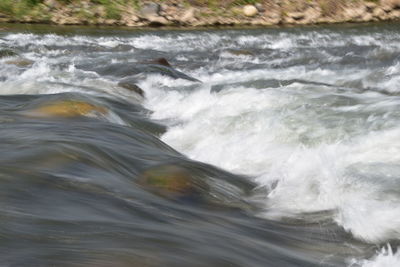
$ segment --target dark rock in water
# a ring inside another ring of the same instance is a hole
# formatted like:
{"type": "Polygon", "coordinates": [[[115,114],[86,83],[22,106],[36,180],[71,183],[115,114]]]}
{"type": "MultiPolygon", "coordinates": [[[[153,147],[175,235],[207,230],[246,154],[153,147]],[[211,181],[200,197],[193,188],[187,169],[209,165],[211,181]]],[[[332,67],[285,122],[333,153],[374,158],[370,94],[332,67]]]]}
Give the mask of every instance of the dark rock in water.
{"type": "Polygon", "coordinates": [[[163,75],[178,79],[180,78],[195,82],[201,82],[199,80],[185,74],[171,67],[171,66],[165,58],[161,58],[150,61],[130,63],[117,63],[99,67],[95,67],[89,66],[90,67],[80,66],[76,67],[87,70],[94,71],[101,75],[110,75],[120,77],[125,77],[137,75],[143,73],[154,73],[163,75]]]}
{"type": "Polygon", "coordinates": [[[144,91],[138,86],[134,83],[133,83],[127,79],[119,82],[118,85],[119,86],[121,87],[137,93],[138,94],[142,96],[144,96],[144,91]]]}
{"type": "Polygon", "coordinates": [[[8,49],[4,49],[0,50],[0,58],[9,57],[17,56],[18,55],[15,51],[8,49]]]}
{"type": "Polygon", "coordinates": [[[170,67],[167,67],[162,65],[156,64],[148,64],[146,67],[146,72],[153,73],[157,73],[171,77],[177,79],[183,79],[195,82],[201,82],[201,81],[197,79],[187,75],[170,67]]]}
{"type": "Polygon", "coordinates": [[[157,64],[169,67],[173,68],[172,67],[168,61],[164,58],[158,58],[150,61],[139,62],[141,63],[144,64],[157,64]]]}
{"type": "Polygon", "coordinates": [[[176,200],[193,201],[201,200],[201,193],[207,191],[208,191],[208,185],[203,181],[193,176],[189,171],[182,167],[175,165],[159,165],[146,170],[138,177],[138,183],[144,188],[160,196],[176,200]]]}
{"type": "Polygon", "coordinates": [[[201,165],[196,164],[180,164],[170,163],[153,166],[141,172],[137,179],[137,183],[144,189],[162,197],[177,201],[184,202],[188,204],[205,205],[209,208],[224,209],[233,209],[252,210],[257,209],[255,205],[246,201],[246,187],[250,186],[252,192],[255,187],[248,181],[242,180],[238,177],[231,177],[225,180],[224,173],[215,169],[203,169],[201,165]]]}

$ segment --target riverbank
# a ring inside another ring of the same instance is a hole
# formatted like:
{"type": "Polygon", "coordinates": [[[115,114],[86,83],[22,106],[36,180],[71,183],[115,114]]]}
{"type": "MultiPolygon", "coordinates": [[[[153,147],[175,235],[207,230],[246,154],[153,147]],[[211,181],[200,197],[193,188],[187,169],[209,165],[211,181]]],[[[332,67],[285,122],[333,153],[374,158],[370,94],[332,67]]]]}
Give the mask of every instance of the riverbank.
{"type": "Polygon", "coordinates": [[[42,23],[60,25],[114,25],[134,27],[180,26],[187,27],[228,26],[242,26],[251,25],[260,26],[283,25],[310,24],[356,22],[366,22],[400,20],[400,0],[355,0],[351,1],[339,0],[269,0],[265,1],[249,0],[227,0],[223,1],[203,0],[192,0],[182,1],[170,0],[146,2],[134,0],[86,0],[82,1],[66,0],[20,0],[16,3],[12,0],[3,0],[0,4],[0,22],[23,23],[42,23]]]}

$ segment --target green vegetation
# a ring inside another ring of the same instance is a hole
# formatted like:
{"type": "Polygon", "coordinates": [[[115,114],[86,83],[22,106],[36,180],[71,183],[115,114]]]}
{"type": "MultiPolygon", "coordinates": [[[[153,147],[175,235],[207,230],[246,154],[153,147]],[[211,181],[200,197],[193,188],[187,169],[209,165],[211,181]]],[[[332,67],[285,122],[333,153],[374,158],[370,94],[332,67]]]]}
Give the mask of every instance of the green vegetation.
{"type": "MultiPolygon", "coordinates": [[[[140,0],[0,0],[0,15],[4,15],[9,20],[13,21],[36,22],[53,22],[63,24],[88,24],[119,23],[123,21],[129,20],[144,2],[140,0]]],[[[225,18],[232,17],[243,17],[243,13],[242,6],[249,4],[262,4],[266,10],[273,10],[278,8],[280,13],[283,17],[287,17],[289,13],[299,12],[303,12],[309,8],[318,6],[323,17],[328,17],[333,18],[339,15],[347,8],[357,3],[366,2],[373,2],[378,4],[382,0],[277,0],[184,0],[180,1],[181,5],[176,5],[176,0],[148,0],[161,4],[165,4],[176,10],[183,10],[182,6],[186,8],[192,6],[197,8],[197,16],[202,18],[221,17],[225,18]]]]}
{"type": "Polygon", "coordinates": [[[128,1],[118,0],[92,0],[91,2],[95,4],[99,4],[103,6],[105,8],[106,14],[106,18],[109,19],[120,19],[121,15],[121,10],[123,10],[119,7],[123,5],[128,1]]]}
{"type": "Polygon", "coordinates": [[[19,18],[27,14],[32,7],[33,7],[40,3],[40,1],[38,0],[21,0],[17,1],[13,0],[1,0],[0,3],[0,12],[1,12],[7,15],[14,16],[17,18],[19,18]]]}
{"type": "MultiPolygon", "coordinates": [[[[47,10],[42,9],[46,9],[45,0],[0,0],[0,13],[11,17],[15,19],[20,19],[26,16],[36,17],[39,13],[43,13],[39,16],[44,17],[46,16],[50,18],[50,14],[45,14],[47,10]]],[[[53,0],[54,3],[60,6],[67,6],[80,7],[83,3],[87,3],[93,6],[97,5],[103,7],[105,12],[105,19],[120,19],[125,6],[129,5],[133,7],[139,7],[139,0],[88,0],[84,1],[78,0],[53,0]]],[[[90,10],[85,10],[85,8],[79,8],[82,9],[78,11],[74,10],[72,13],[76,16],[87,18],[91,18],[94,16],[90,12],[90,10]]]]}
{"type": "Polygon", "coordinates": [[[261,0],[187,0],[188,3],[197,6],[205,6],[210,8],[215,7],[220,7],[218,8],[225,7],[229,7],[243,5],[250,4],[254,4],[264,2],[261,0]]]}

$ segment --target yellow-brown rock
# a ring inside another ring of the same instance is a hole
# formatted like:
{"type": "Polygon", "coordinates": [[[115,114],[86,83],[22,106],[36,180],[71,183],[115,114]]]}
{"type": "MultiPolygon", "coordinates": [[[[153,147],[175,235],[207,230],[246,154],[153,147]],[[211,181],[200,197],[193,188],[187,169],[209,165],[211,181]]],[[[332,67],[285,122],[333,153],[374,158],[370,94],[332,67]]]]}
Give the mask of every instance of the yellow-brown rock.
{"type": "Polygon", "coordinates": [[[152,192],[161,196],[175,199],[180,198],[189,197],[197,197],[199,194],[201,186],[199,184],[189,171],[182,167],[174,165],[160,165],[148,169],[141,174],[138,179],[138,183],[144,188],[152,192]]]}
{"type": "Polygon", "coordinates": [[[14,65],[18,67],[27,67],[31,66],[34,62],[30,60],[26,59],[17,59],[13,60],[10,60],[5,62],[5,63],[10,65],[14,65]]]}
{"type": "Polygon", "coordinates": [[[83,101],[65,100],[67,101],[58,101],[38,108],[30,112],[29,115],[38,116],[53,117],[63,117],[70,118],[68,117],[86,116],[97,113],[103,114],[107,114],[107,109],[103,107],[94,105],[83,101]]]}
{"type": "Polygon", "coordinates": [[[386,6],[390,8],[391,9],[400,8],[400,0],[382,0],[381,3],[384,6],[386,6]]]}
{"type": "Polygon", "coordinates": [[[248,50],[242,49],[227,49],[226,51],[231,54],[233,55],[240,56],[255,56],[254,53],[248,50]]]}

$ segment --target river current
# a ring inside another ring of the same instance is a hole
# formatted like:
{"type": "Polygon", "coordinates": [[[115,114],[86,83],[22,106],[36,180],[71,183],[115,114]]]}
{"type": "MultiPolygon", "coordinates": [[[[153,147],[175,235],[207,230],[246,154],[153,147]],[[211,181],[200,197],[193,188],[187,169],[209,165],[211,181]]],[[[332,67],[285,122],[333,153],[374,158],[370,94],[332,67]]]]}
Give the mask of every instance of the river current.
{"type": "Polygon", "coordinates": [[[400,266],[400,170],[400,24],[357,25],[227,30],[132,30],[121,28],[92,28],[6,25],[0,35],[0,131],[0,266],[365,266],[400,266]],[[172,67],[154,63],[156,58],[166,58],[172,67]],[[141,88],[142,92],[122,85],[121,81],[141,88]]]}

